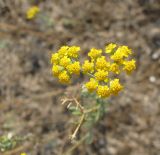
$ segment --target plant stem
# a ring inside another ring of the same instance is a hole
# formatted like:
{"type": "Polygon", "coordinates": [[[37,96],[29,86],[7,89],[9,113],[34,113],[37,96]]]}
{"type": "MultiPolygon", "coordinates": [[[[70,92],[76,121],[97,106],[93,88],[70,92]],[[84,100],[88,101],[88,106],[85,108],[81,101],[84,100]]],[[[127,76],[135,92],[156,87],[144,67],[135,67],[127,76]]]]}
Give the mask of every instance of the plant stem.
{"type": "Polygon", "coordinates": [[[88,113],[95,111],[99,108],[99,104],[98,106],[94,106],[93,108],[88,109],[84,111],[85,114],[88,113]]]}
{"type": "Polygon", "coordinates": [[[87,134],[77,142],[69,149],[67,150],[69,151],[65,152],[67,153],[62,155],[71,155],[73,151],[77,148],[84,142],[87,137],[87,134]]]}
{"type": "Polygon", "coordinates": [[[85,117],[84,113],[81,117],[80,121],[74,132],[71,137],[71,140],[74,140],[76,137],[78,131],[83,123],[85,117]]]}

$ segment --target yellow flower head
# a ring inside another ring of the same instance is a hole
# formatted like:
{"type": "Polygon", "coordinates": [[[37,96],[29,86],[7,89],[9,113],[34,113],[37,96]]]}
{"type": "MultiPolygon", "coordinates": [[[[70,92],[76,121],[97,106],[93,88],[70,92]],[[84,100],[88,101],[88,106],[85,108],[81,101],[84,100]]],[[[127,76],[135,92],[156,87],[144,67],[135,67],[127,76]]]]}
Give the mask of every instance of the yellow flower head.
{"type": "Polygon", "coordinates": [[[59,60],[59,56],[58,53],[54,53],[53,55],[52,53],[51,59],[51,63],[54,64],[58,64],[60,59],[59,60]]]}
{"type": "Polygon", "coordinates": [[[108,76],[108,72],[103,70],[99,70],[94,74],[96,79],[96,80],[100,81],[104,81],[107,77],[108,76]]]}
{"type": "Polygon", "coordinates": [[[25,153],[21,153],[21,155],[28,155],[25,153]]]}
{"type": "Polygon", "coordinates": [[[132,50],[127,47],[129,46],[122,46],[118,49],[123,53],[124,57],[127,57],[132,54],[132,50]]]}
{"type": "Polygon", "coordinates": [[[61,58],[68,55],[68,52],[69,46],[63,46],[58,50],[58,54],[60,58],[61,58]]]}
{"type": "Polygon", "coordinates": [[[58,76],[61,72],[62,71],[62,67],[61,67],[57,65],[53,65],[52,68],[52,72],[54,76],[58,76]]]}
{"type": "Polygon", "coordinates": [[[68,84],[70,83],[70,77],[67,72],[68,71],[64,71],[60,73],[58,77],[58,78],[61,83],[68,84]]]}
{"type": "Polygon", "coordinates": [[[79,54],[77,53],[80,51],[80,47],[78,46],[71,46],[70,48],[69,46],[68,52],[68,56],[72,58],[77,58],[79,54]]]}
{"type": "Polygon", "coordinates": [[[98,96],[104,98],[109,96],[110,94],[109,87],[105,85],[106,86],[99,85],[97,91],[98,96]]]}
{"type": "Polygon", "coordinates": [[[67,66],[67,69],[70,74],[75,74],[79,75],[80,73],[80,63],[77,61],[75,61],[75,62],[67,66]]]}
{"type": "Polygon", "coordinates": [[[85,85],[89,92],[91,92],[95,91],[98,85],[98,83],[94,78],[90,78],[90,81],[85,84],[85,85]]]}
{"type": "Polygon", "coordinates": [[[117,74],[121,73],[120,72],[119,65],[116,63],[112,63],[110,66],[109,70],[114,73],[117,74]]]}
{"type": "Polygon", "coordinates": [[[124,88],[123,87],[119,82],[119,79],[113,79],[115,80],[111,80],[110,83],[110,91],[113,95],[117,95],[119,92],[120,91],[124,88]]]}
{"type": "Polygon", "coordinates": [[[119,49],[118,51],[119,47],[116,52],[111,56],[111,59],[117,62],[121,62],[123,59],[124,55],[119,49]]]}
{"type": "Polygon", "coordinates": [[[113,79],[114,75],[116,74],[120,74],[123,70],[128,74],[130,74],[136,67],[135,60],[133,59],[129,61],[128,62],[128,57],[132,54],[132,50],[127,47],[129,46],[119,46],[113,43],[110,44],[105,47],[105,52],[104,54],[101,49],[92,48],[89,52],[88,55],[90,58],[90,60],[85,60],[83,64],[81,66],[79,59],[78,60],[80,48],[79,46],[62,46],[56,53],[52,54],[51,60],[53,76],[57,77],[61,83],[65,83],[67,84],[71,82],[72,75],[77,74],[75,75],[80,75],[81,72],[87,75],[93,77],[85,84],[86,90],[87,88],[89,92],[91,92],[95,91],[99,97],[107,97],[110,95],[116,95],[120,91],[124,88],[123,87],[120,83],[118,77],[117,79],[113,79]],[[110,53],[109,54],[109,58],[108,59],[105,55],[105,53],[110,53]]]}
{"type": "Polygon", "coordinates": [[[108,53],[112,53],[114,49],[115,49],[117,45],[113,43],[111,43],[105,47],[105,52],[108,53]]]}
{"type": "Polygon", "coordinates": [[[98,69],[102,70],[106,70],[104,71],[108,70],[108,69],[110,65],[110,63],[106,61],[106,57],[104,56],[100,56],[102,57],[97,58],[95,68],[96,66],[96,70],[100,70],[98,69]]]}
{"type": "Polygon", "coordinates": [[[130,55],[132,54],[131,48],[130,50],[127,46],[121,46],[119,47],[118,48],[115,53],[111,56],[111,59],[115,61],[119,61],[119,62],[123,60],[124,57],[126,57],[126,58],[130,55]]]}
{"type": "Polygon", "coordinates": [[[127,74],[129,74],[134,70],[136,69],[136,65],[135,62],[137,62],[133,59],[130,61],[124,61],[123,63],[124,65],[123,70],[126,71],[127,74]]]}
{"type": "Polygon", "coordinates": [[[34,18],[40,10],[39,7],[35,6],[32,7],[28,9],[26,14],[27,18],[28,20],[29,18],[29,20],[34,18]]]}
{"type": "Polygon", "coordinates": [[[94,60],[95,59],[99,57],[100,55],[101,57],[102,52],[102,51],[103,50],[99,49],[92,48],[88,54],[89,57],[94,60]]]}
{"type": "Polygon", "coordinates": [[[93,73],[94,71],[94,63],[93,62],[89,62],[89,60],[85,60],[83,66],[82,64],[82,69],[84,74],[89,73],[93,73]]]}
{"type": "Polygon", "coordinates": [[[70,64],[71,64],[71,59],[66,56],[65,56],[61,58],[59,64],[65,68],[70,64]]]}

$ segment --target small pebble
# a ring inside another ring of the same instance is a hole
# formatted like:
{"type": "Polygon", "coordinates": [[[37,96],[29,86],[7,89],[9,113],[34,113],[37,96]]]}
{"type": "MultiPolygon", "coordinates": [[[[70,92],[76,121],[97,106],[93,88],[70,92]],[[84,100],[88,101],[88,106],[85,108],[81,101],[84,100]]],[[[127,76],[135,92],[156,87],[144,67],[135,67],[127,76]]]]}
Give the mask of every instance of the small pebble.
{"type": "Polygon", "coordinates": [[[159,59],[160,55],[160,49],[158,50],[152,54],[152,59],[155,60],[159,59]]]}
{"type": "Polygon", "coordinates": [[[153,83],[156,81],[156,77],[154,76],[150,76],[149,79],[150,82],[153,83]]]}
{"type": "Polygon", "coordinates": [[[152,56],[152,59],[157,60],[159,58],[159,54],[158,53],[154,53],[152,56]]]}

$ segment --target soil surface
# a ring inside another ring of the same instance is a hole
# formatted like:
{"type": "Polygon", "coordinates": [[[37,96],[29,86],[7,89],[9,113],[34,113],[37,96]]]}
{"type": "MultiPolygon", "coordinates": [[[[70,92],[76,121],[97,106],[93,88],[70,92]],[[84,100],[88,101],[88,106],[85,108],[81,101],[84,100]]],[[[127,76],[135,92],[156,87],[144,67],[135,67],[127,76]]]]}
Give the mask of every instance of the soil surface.
{"type": "Polygon", "coordinates": [[[95,132],[93,144],[80,146],[73,154],[86,155],[160,155],[160,0],[60,0],[1,0],[0,3],[0,125],[0,135],[11,133],[15,135],[29,137],[22,144],[11,151],[7,152],[0,152],[3,155],[18,155],[22,152],[26,152],[29,155],[60,155],[66,151],[68,147],[72,145],[68,138],[71,132],[71,126],[70,119],[72,116],[67,112],[66,107],[61,105],[60,99],[66,94],[70,92],[76,96],[83,79],[82,78],[78,81],[74,81],[72,85],[68,86],[60,85],[53,77],[51,73],[50,57],[51,51],[55,51],[61,46],[65,44],[70,45],[79,45],[82,49],[83,58],[87,56],[86,53],[91,47],[102,48],[108,43],[112,42],[127,45],[134,50],[137,63],[137,69],[130,77],[126,76],[122,77],[126,89],[118,96],[111,98],[111,102],[106,115],[102,121],[95,127],[94,134],[95,132]],[[38,5],[41,11],[37,17],[32,20],[26,20],[26,10],[33,5],[38,5]]]}

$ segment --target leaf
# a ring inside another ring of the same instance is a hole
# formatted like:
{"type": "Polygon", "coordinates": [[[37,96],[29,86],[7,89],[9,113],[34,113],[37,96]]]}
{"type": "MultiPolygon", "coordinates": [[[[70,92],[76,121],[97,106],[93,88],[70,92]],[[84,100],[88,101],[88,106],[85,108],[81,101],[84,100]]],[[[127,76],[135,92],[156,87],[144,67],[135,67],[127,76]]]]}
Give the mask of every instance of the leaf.
{"type": "Polygon", "coordinates": [[[96,122],[100,119],[101,115],[101,112],[99,108],[98,110],[95,117],[95,122],[96,122]]]}
{"type": "Polygon", "coordinates": [[[91,144],[93,141],[93,132],[91,131],[87,133],[86,143],[89,144],[91,144]]]}
{"type": "Polygon", "coordinates": [[[74,115],[81,115],[82,114],[80,110],[77,110],[70,112],[74,115]]]}
{"type": "Polygon", "coordinates": [[[77,107],[73,106],[70,106],[68,109],[71,111],[73,111],[77,110],[77,107]]]}

